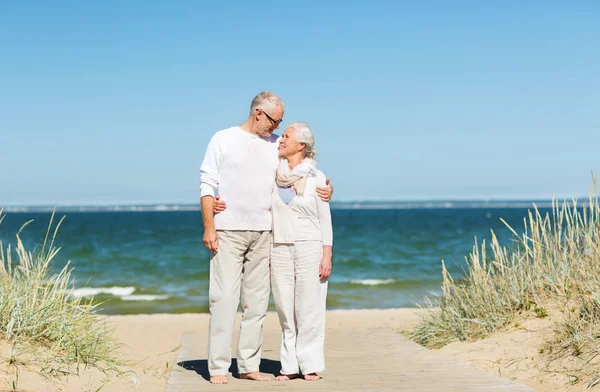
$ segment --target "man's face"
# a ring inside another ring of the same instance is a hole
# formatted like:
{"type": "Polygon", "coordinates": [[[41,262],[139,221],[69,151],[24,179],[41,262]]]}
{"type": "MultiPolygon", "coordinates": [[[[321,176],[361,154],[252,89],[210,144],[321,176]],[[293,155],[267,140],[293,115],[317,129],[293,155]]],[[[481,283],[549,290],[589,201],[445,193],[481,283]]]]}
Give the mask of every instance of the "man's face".
{"type": "Polygon", "coordinates": [[[259,124],[259,135],[263,137],[267,137],[271,136],[274,131],[278,128],[280,124],[283,119],[284,111],[278,106],[271,110],[265,109],[257,109],[258,118],[259,124]]]}

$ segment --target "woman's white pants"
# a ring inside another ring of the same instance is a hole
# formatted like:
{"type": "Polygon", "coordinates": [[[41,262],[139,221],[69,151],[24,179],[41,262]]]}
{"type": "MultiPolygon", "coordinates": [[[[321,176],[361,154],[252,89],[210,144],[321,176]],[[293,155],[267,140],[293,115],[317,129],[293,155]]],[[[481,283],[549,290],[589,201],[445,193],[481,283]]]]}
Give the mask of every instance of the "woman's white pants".
{"type": "Polygon", "coordinates": [[[327,281],[322,282],[319,278],[319,269],[323,250],[322,241],[299,241],[294,244],[273,244],[271,251],[271,283],[274,300],[282,330],[282,338],[280,358],[282,368],[281,374],[308,374],[325,370],[324,357],[324,347],[327,281]]]}

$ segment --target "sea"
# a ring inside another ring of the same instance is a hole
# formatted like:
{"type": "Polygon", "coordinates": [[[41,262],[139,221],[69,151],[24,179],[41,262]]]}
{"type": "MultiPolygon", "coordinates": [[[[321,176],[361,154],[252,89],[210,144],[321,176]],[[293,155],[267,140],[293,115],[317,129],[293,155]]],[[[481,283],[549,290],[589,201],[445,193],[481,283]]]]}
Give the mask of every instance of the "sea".
{"type": "MultiPolygon", "coordinates": [[[[525,218],[535,203],[543,214],[550,212],[551,203],[547,201],[507,201],[348,202],[331,204],[334,233],[333,270],[330,279],[327,301],[327,309],[350,309],[414,307],[439,297],[442,274],[442,260],[456,279],[464,273],[465,259],[476,242],[490,241],[492,230],[506,247],[515,246],[515,237],[501,220],[502,218],[519,233],[523,232],[525,218]]],[[[54,224],[64,217],[54,242],[60,249],[52,264],[53,270],[58,271],[70,260],[74,287],[73,295],[85,298],[93,298],[100,303],[98,311],[103,314],[187,313],[208,312],[209,253],[202,245],[202,221],[198,206],[181,205],[85,206],[56,208],[54,224]]],[[[31,249],[42,244],[54,207],[13,207],[4,209],[5,220],[0,224],[0,239],[5,250],[8,244],[16,245],[16,234],[24,223],[33,220],[20,234],[24,244],[31,249]]],[[[274,309],[271,297],[270,309],[274,309]]]]}

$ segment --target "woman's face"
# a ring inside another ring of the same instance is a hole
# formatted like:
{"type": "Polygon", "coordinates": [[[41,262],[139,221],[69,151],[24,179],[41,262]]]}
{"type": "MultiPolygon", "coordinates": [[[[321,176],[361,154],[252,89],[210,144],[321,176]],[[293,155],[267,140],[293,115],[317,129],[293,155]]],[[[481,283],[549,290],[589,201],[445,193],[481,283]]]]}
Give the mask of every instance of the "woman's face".
{"type": "Polygon", "coordinates": [[[299,152],[304,148],[304,144],[298,142],[293,128],[287,128],[284,132],[279,143],[279,156],[285,158],[292,156],[299,152]]]}

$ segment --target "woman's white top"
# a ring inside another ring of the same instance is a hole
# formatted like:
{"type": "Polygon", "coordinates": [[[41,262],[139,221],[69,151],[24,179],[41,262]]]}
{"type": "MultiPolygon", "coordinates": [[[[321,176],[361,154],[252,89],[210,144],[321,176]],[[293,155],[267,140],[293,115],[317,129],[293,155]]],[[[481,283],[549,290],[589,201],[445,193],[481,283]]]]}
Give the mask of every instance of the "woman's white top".
{"type": "Polygon", "coordinates": [[[274,186],[271,198],[271,208],[273,224],[273,242],[277,244],[292,244],[297,241],[304,241],[313,240],[322,241],[323,245],[333,245],[333,235],[331,215],[329,203],[322,201],[315,192],[317,187],[326,186],[326,178],[323,172],[317,170],[315,175],[307,177],[303,196],[296,195],[287,205],[281,198],[277,185],[274,186]]]}

